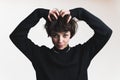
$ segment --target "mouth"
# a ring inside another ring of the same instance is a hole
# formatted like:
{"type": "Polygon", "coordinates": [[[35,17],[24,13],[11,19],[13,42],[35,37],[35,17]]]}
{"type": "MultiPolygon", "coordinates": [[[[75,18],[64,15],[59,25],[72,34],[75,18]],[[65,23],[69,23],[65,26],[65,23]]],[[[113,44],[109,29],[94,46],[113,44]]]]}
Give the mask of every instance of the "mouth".
{"type": "Polygon", "coordinates": [[[56,48],[60,49],[64,49],[65,47],[66,46],[62,44],[61,46],[61,44],[56,46],[58,47],[56,48]]]}
{"type": "Polygon", "coordinates": [[[62,45],[57,45],[57,47],[61,48],[62,47],[64,46],[62,45]]]}

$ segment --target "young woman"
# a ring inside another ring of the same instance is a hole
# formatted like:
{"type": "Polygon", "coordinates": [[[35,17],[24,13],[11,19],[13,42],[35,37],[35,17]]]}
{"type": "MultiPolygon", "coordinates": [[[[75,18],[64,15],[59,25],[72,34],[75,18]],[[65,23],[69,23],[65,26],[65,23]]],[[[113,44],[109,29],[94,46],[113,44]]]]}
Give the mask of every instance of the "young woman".
{"type": "Polygon", "coordinates": [[[63,10],[59,11],[55,9],[51,10],[40,8],[39,8],[34,11],[25,19],[24,19],[12,33],[10,36],[10,38],[15,45],[20,49],[27,58],[31,61],[36,72],[36,74],[37,80],[88,80],[87,77],[87,67],[88,69],[90,63],[93,58],[103,47],[109,39],[112,33],[112,30],[99,19],[95,16],[86,10],[82,8],[75,8],[67,11],[63,10]],[[48,36],[50,36],[54,45],[55,46],[51,49],[45,46],[41,46],[41,47],[34,44],[31,40],[27,38],[28,33],[30,29],[31,28],[37,24],[41,17],[43,17],[46,21],[45,28],[48,34],[48,36]],[[94,34],[88,41],[83,44],[77,44],[76,46],[72,47],[69,46],[69,41],[74,35],[77,28],[77,24],[73,19],[73,17],[75,17],[79,20],[83,20],[84,21],[94,30],[94,34]]]}

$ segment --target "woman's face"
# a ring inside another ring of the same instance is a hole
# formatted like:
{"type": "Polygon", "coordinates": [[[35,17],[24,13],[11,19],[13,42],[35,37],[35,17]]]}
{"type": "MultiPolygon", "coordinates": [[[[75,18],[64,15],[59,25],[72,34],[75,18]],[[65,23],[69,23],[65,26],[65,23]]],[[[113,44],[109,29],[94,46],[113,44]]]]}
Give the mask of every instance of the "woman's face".
{"type": "Polygon", "coordinates": [[[54,45],[57,49],[62,50],[67,47],[68,44],[71,36],[70,31],[66,31],[68,32],[53,32],[51,35],[52,41],[54,45]]]}

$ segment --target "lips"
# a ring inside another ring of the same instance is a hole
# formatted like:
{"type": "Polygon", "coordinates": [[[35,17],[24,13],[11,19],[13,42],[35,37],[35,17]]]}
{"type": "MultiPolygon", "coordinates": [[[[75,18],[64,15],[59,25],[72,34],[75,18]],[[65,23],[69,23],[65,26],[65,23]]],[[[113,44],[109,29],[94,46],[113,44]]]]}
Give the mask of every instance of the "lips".
{"type": "Polygon", "coordinates": [[[60,48],[64,47],[64,45],[62,44],[58,44],[57,47],[60,48]]]}
{"type": "Polygon", "coordinates": [[[63,45],[56,45],[59,47],[63,47],[63,45]]]}

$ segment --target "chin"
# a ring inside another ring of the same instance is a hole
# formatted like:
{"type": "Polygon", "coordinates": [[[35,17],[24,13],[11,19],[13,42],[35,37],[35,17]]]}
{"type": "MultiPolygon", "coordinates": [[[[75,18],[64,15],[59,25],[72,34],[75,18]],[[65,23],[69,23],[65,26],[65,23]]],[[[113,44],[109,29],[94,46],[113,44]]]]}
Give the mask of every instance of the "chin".
{"type": "Polygon", "coordinates": [[[65,48],[58,48],[59,50],[63,50],[65,48]]]}
{"type": "Polygon", "coordinates": [[[60,47],[61,46],[57,47],[59,50],[63,50],[65,47],[62,46],[60,47]]]}

